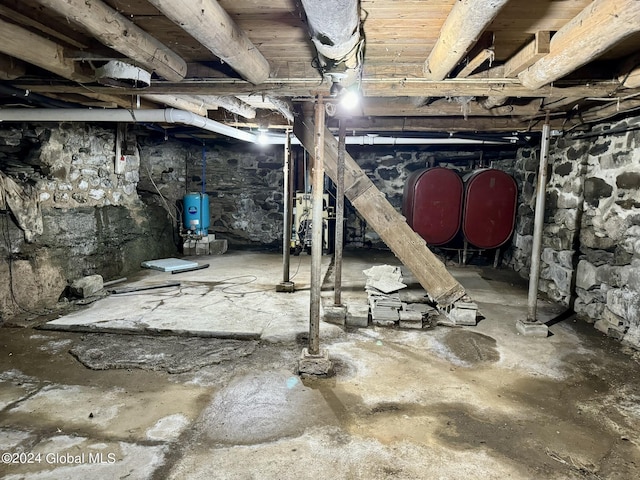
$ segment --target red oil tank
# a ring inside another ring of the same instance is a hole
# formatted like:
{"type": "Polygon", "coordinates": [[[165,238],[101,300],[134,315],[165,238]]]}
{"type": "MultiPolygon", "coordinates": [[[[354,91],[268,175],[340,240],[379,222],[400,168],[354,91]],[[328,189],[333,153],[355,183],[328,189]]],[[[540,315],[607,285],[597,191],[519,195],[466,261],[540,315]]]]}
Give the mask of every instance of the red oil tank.
{"type": "Polygon", "coordinates": [[[476,247],[484,249],[492,249],[500,247],[511,237],[514,228],[517,199],[517,187],[513,178],[506,173],[495,169],[485,169],[474,172],[465,178],[466,189],[462,222],[462,227],[465,238],[468,242],[476,247]]]}
{"type": "Polygon", "coordinates": [[[430,245],[436,246],[445,244],[455,237],[460,227],[463,199],[464,186],[461,178],[455,171],[440,167],[435,167],[414,172],[410,174],[404,187],[403,202],[403,213],[409,225],[430,245]]]}

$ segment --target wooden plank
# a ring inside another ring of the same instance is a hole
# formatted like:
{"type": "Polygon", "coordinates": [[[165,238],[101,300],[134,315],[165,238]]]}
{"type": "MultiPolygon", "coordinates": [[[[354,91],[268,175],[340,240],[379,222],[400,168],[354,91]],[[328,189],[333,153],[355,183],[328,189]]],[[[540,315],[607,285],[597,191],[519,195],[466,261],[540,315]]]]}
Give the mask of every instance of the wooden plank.
{"type": "Polygon", "coordinates": [[[508,0],[461,0],[455,3],[444,24],[435,46],[425,62],[424,72],[427,79],[434,80],[443,80],[461,60],[496,16],[508,0]]]}
{"type": "Polygon", "coordinates": [[[505,77],[515,77],[521,72],[528,68],[540,59],[550,52],[550,44],[551,32],[547,31],[540,31],[535,34],[535,39],[529,43],[506,62],[504,68],[504,73],[505,77]]]}
{"type": "Polygon", "coordinates": [[[541,87],[557,80],[565,76],[594,59],[607,50],[634,33],[640,31],[640,0],[595,0],[553,36],[550,43],[550,53],[519,74],[522,84],[533,89],[541,87]]]}
{"type": "Polygon", "coordinates": [[[172,0],[148,0],[152,4],[214,54],[228,64],[244,78],[254,84],[259,84],[268,78],[270,71],[269,63],[243,30],[241,30],[223,8],[214,0],[201,0],[197,2],[187,2],[172,0]]]}
{"type": "MultiPolygon", "coordinates": [[[[403,216],[398,213],[349,154],[345,152],[345,195],[360,214],[400,260],[413,274],[434,301],[443,307],[449,306],[466,294],[464,289],[451,275],[439,259],[428,249],[424,240],[408,226],[403,216]]],[[[325,130],[324,141],[324,158],[325,172],[335,183],[337,176],[338,143],[330,131],[325,130]]],[[[311,119],[298,117],[294,124],[294,133],[308,152],[315,152],[314,124],[311,119]]]]}
{"type": "Polygon", "coordinates": [[[489,49],[483,49],[480,53],[469,62],[456,76],[458,78],[463,78],[467,77],[471,74],[478,68],[487,60],[493,61],[494,55],[493,50],[489,49]]]}
{"type": "Polygon", "coordinates": [[[0,52],[25,61],[70,80],[82,82],[88,82],[93,79],[81,71],[75,63],[65,58],[63,47],[52,41],[39,36],[23,28],[0,19],[0,52]],[[25,49],[25,45],[30,46],[25,49]]]}
{"type": "MultiPolygon", "coordinates": [[[[362,112],[363,116],[381,117],[408,116],[434,117],[454,115],[462,115],[462,111],[461,104],[454,101],[450,101],[446,99],[438,99],[424,106],[418,107],[414,104],[413,99],[406,97],[399,98],[369,97],[362,101],[362,112]]],[[[507,115],[516,116],[533,115],[539,111],[538,104],[533,103],[525,105],[511,106],[493,109],[490,113],[476,101],[472,101],[467,104],[467,108],[466,116],[507,115]]]]}
{"type": "MultiPolygon", "coordinates": [[[[587,84],[572,82],[555,82],[553,86],[545,86],[538,89],[531,89],[523,86],[515,79],[453,79],[442,81],[427,81],[423,79],[388,79],[365,79],[361,82],[365,97],[434,96],[438,97],[457,96],[480,96],[499,95],[515,97],[584,97],[595,96],[602,97],[609,96],[619,88],[619,82],[609,80],[591,81],[587,84]]],[[[316,78],[270,79],[262,85],[256,86],[244,81],[229,78],[204,80],[184,81],[179,83],[155,81],[146,89],[144,93],[161,94],[221,95],[265,95],[307,97],[317,91],[328,92],[330,86],[316,78]]],[[[72,85],[53,85],[30,81],[13,82],[16,87],[27,89],[37,93],[77,93],[85,88],[72,85]]],[[[92,91],[107,94],[113,93],[113,87],[91,86],[92,91]]],[[[128,88],[121,88],[118,93],[124,95],[140,95],[140,90],[128,88]]],[[[628,89],[624,94],[632,94],[640,89],[628,89]]]]}
{"type": "Polygon", "coordinates": [[[185,77],[187,70],[186,62],[168,47],[133,23],[115,10],[99,0],[94,0],[90,2],[83,0],[37,0],[38,3],[66,16],[70,20],[81,25],[103,43],[135,61],[146,68],[171,81],[180,81],[185,77]]]}

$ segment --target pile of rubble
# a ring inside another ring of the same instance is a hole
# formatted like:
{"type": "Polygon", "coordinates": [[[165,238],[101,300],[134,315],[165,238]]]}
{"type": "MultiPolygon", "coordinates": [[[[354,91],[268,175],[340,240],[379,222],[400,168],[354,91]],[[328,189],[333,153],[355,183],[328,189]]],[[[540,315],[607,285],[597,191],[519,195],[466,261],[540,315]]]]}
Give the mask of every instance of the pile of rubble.
{"type": "Polygon", "coordinates": [[[393,326],[397,325],[402,328],[422,329],[423,327],[432,326],[436,324],[439,313],[436,309],[424,303],[414,303],[402,302],[399,291],[407,287],[403,280],[400,268],[388,265],[378,265],[363,271],[367,278],[365,289],[368,295],[369,312],[373,324],[379,326],[393,326]]]}

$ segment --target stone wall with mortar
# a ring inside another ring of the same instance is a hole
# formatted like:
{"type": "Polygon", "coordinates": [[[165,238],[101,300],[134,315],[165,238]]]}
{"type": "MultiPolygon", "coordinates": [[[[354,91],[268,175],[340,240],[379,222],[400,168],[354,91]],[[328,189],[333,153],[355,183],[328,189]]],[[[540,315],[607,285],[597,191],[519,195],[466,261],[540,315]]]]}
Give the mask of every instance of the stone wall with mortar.
{"type": "Polygon", "coordinates": [[[206,142],[204,146],[200,143],[171,139],[166,141],[153,136],[139,138],[141,157],[141,178],[138,188],[153,193],[161,191],[177,220],[180,214],[182,197],[189,192],[201,192],[203,185],[203,152],[205,166],[204,183],[210,202],[210,232],[219,238],[228,240],[231,247],[281,248],[282,241],[283,177],[283,148],[279,146],[260,146],[244,143],[228,144],[224,142],[206,142]]]}
{"type": "MultiPolygon", "coordinates": [[[[640,347],[640,118],[633,118],[612,124],[600,125],[587,134],[553,138],[550,144],[549,167],[549,181],[546,194],[545,223],[543,237],[540,290],[556,302],[572,307],[580,317],[595,323],[596,328],[632,346],[640,347]]],[[[524,276],[528,275],[532,240],[533,208],[535,201],[533,192],[521,198],[518,227],[510,264],[524,276]]],[[[517,164],[521,178],[536,177],[538,151],[527,149],[519,152],[517,164]]]]}
{"type": "Polygon", "coordinates": [[[9,280],[0,284],[0,319],[53,307],[69,282],[84,275],[97,273],[109,280],[138,270],[141,261],[175,254],[171,223],[154,198],[137,192],[139,177],[139,158],[134,136],[129,136],[126,141],[130,146],[124,172],[115,174],[115,126],[108,128],[84,124],[63,123],[40,125],[3,125],[0,129],[0,170],[15,182],[38,203],[42,214],[43,232],[27,242],[23,231],[19,229],[11,212],[0,213],[0,227],[2,231],[0,246],[0,276],[9,280]]]}

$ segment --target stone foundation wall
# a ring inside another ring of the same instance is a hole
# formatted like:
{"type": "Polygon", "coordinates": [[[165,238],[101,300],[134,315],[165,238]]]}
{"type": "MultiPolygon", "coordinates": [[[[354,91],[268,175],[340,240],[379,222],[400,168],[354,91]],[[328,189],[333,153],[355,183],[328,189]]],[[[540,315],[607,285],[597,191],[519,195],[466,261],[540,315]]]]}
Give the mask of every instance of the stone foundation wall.
{"type": "Polygon", "coordinates": [[[135,147],[135,136],[129,136],[126,142],[132,146],[123,173],[115,174],[115,129],[82,124],[63,123],[57,126],[3,125],[0,131],[0,170],[16,183],[40,208],[42,219],[42,231],[27,242],[24,233],[17,225],[14,214],[8,210],[0,214],[0,277],[8,280],[0,283],[0,321],[21,313],[38,312],[55,305],[68,283],[82,276],[96,273],[108,280],[137,271],[141,261],[176,255],[171,222],[155,198],[145,194],[139,195],[136,188],[139,178],[139,155],[135,147]]]}
{"type": "MultiPolygon", "coordinates": [[[[552,139],[550,146],[550,173],[546,199],[540,290],[557,302],[573,308],[579,316],[595,324],[598,329],[630,345],[640,348],[640,185],[640,117],[612,124],[599,126],[589,133],[578,136],[552,139]]],[[[534,193],[522,197],[517,230],[510,265],[527,277],[531,252],[534,193]]],[[[519,151],[517,164],[521,180],[534,174],[538,151],[529,149],[519,151]]]]}

